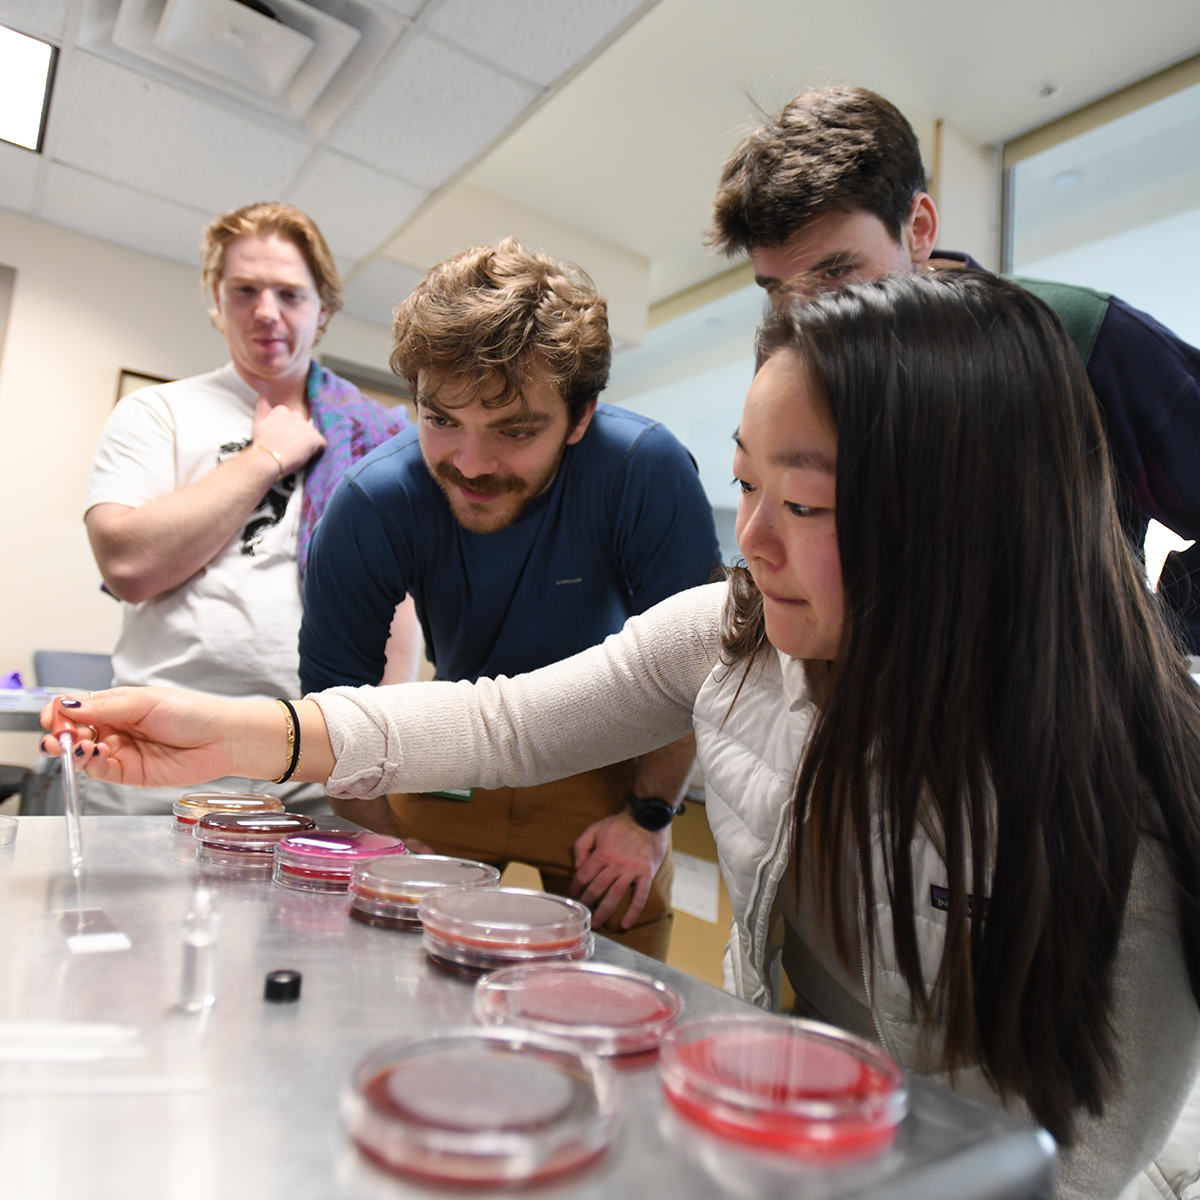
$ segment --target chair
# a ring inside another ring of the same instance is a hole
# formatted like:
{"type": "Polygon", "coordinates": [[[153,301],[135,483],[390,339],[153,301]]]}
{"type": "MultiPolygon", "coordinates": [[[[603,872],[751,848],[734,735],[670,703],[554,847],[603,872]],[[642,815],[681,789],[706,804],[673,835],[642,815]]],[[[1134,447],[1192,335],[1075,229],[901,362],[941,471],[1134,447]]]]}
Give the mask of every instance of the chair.
{"type": "Polygon", "coordinates": [[[105,654],[44,650],[35,650],[33,656],[35,682],[37,687],[96,691],[111,688],[113,679],[111,655],[105,654]]]}

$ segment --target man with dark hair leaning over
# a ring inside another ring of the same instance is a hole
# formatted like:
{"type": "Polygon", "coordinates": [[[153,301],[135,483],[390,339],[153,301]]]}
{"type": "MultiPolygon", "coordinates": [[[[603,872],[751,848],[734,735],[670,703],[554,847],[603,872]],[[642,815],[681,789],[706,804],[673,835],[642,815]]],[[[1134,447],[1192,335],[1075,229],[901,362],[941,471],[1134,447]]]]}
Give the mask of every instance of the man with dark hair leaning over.
{"type": "MultiPolygon", "coordinates": [[[[726,162],[715,200],[710,242],[730,254],[748,252],[758,281],[774,302],[787,293],[820,291],[891,272],[978,265],[966,254],[935,249],[939,216],[929,195],[917,137],[907,119],[887,100],[863,88],[833,86],[799,94],[778,115],[745,138],[726,162]]],[[[1103,414],[1122,491],[1118,498],[1127,535],[1139,547],[1152,517],[1186,539],[1200,539],[1200,352],[1121,299],[1073,285],[1016,279],[1055,310],[1080,351],[1103,414]]],[[[1167,557],[1158,592],[1178,614],[1192,654],[1200,653],[1200,545],[1167,557]]]]}
{"type": "MultiPolygon", "coordinates": [[[[300,673],[305,692],[336,686],[376,684],[382,679],[389,624],[400,600],[412,595],[438,679],[452,681],[518,674],[570,656],[620,630],[626,620],[678,591],[708,582],[719,559],[713,516],[689,453],[661,424],[596,402],[608,379],[612,351],[605,303],[582,275],[507,240],[466,252],[434,268],[396,312],[392,367],[414,387],[419,423],[353,468],[339,486],[312,541],[305,584],[300,673]]],[[[575,894],[595,908],[593,924],[629,946],[665,960],[671,930],[669,824],[693,769],[694,741],[688,738],[639,759],[538,787],[389,797],[344,808],[345,817],[448,853],[501,864],[515,858],[539,868],[549,891],[575,894]]]]}

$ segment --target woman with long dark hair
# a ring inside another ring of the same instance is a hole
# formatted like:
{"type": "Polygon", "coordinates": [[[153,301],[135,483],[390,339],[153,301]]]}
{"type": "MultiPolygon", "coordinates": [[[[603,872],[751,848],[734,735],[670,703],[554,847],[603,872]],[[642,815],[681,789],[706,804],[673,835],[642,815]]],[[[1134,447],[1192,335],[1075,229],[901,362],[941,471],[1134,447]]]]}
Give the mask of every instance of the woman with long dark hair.
{"type": "MultiPolygon", "coordinates": [[[[1103,428],[1082,367],[1056,319],[1037,299],[991,276],[951,272],[858,285],[769,318],[759,337],[759,368],[737,433],[738,541],[747,564],[724,583],[681,594],[634,620],[601,647],[519,679],[329,691],[298,705],[303,775],[345,798],[452,786],[529,784],[643,753],[695,728],[713,828],[736,917],[726,964],[730,990],[770,1007],[770,959],[780,950],[802,1011],[876,1038],[906,1066],[1031,1113],[1063,1146],[1060,1195],[1117,1198],[1165,1141],[1200,1065],[1200,697],[1118,527],[1103,428]]],[[[90,773],[125,783],[184,783],[229,774],[275,777],[288,744],[279,707],[127,689],[79,701],[90,773]]]]}

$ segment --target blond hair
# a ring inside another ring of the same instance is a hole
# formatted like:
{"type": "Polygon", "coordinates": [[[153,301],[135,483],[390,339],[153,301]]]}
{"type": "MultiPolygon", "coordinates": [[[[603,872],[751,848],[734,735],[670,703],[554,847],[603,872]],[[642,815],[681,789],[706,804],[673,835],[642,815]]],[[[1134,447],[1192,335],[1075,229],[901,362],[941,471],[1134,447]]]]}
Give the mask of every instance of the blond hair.
{"type": "MultiPolygon", "coordinates": [[[[323,236],[313,220],[298,208],[279,202],[257,202],[219,216],[204,231],[201,250],[205,298],[213,298],[225,272],[225,258],[228,247],[238,239],[249,237],[266,237],[273,234],[294,244],[304,259],[312,277],[322,306],[328,314],[324,323],[343,306],[343,285],[333,257],[323,236]]],[[[214,308],[210,314],[216,324],[217,314],[214,308]]]]}
{"type": "Polygon", "coordinates": [[[434,267],[394,313],[392,368],[416,389],[418,372],[425,371],[440,377],[465,377],[480,388],[498,380],[504,385],[501,393],[483,402],[489,407],[499,407],[518,399],[530,377],[553,383],[567,404],[569,418],[574,426],[607,384],[612,355],[606,304],[584,272],[525,249],[511,236],[495,244],[470,249],[434,267]]]}

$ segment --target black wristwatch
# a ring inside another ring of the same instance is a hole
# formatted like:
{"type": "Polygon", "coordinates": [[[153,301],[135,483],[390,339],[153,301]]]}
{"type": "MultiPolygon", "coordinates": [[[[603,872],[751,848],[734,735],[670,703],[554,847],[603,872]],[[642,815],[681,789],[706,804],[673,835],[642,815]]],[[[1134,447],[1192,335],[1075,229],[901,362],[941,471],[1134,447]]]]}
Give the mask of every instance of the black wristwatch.
{"type": "Polygon", "coordinates": [[[630,812],[637,824],[648,831],[656,832],[670,825],[675,816],[684,811],[684,805],[674,808],[660,797],[642,797],[630,796],[629,801],[630,812]]]}

